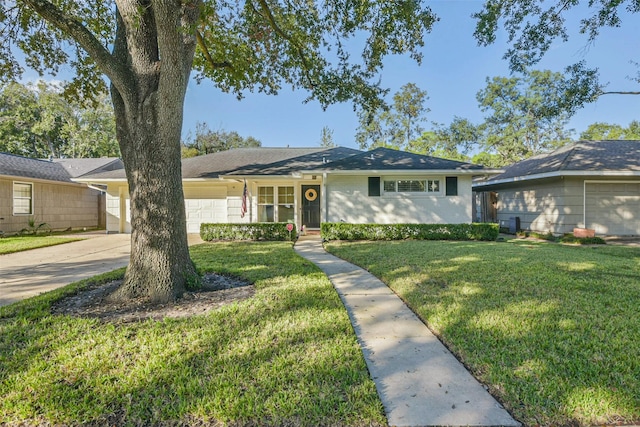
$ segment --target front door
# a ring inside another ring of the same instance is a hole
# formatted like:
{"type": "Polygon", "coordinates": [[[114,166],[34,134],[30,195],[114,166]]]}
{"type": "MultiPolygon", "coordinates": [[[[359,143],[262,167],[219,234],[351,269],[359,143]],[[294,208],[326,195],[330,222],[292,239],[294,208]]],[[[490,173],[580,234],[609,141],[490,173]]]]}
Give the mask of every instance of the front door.
{"type": "Polygon", "coordinates": [[[320,228],[320,185],[303,185],[302,188],[303,199],[302,208],[302,224],[307,228],[320,228]]]}

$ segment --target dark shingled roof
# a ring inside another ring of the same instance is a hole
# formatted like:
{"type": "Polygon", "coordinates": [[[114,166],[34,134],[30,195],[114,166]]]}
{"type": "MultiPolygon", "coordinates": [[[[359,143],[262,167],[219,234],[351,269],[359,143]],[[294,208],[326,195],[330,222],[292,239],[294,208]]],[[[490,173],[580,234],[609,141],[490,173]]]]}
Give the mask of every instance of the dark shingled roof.
{"type": "Polygon", "coordinates": [[[517,163],[505,168],[505,172],[492,177],[480,185],[488,185],[493,182],[543,174],[555,174],[560,175],[564,172],[615,171],[640,171],[640,141],[579,141],[557,149],[552,152],[535,156],[517,163]]]}
{"type": "Polygon", "coordinates": [[[69,159],[56,159],[50,160],[34,159],[12,154],[4,153],[0,153],[0,175],[65,182],[73,182],[71,178],[77,178],[87,173],[92,172],[122,169],[123,165],[121,160],[117,158],[91,158],[69,159]]]}
{"type": "Polygon", "coordinates": [[[72,182],[70,176],[60,164],[48,161],[28,158],[16,155],[4,153],[0,153],[0,175],[6,175],[27,178],[47,180],[63,182],[72,182]]]}
{"type": "Polygon", "coordinates": [[[52,161],[61,165],[66,170],[70,177],[75,178],[87,174],[122,169],[123,167],[122,161],[118,158],[110,157],[103,157],[101,158],[83,158],[61,159],[53,159],[52,161]]]}
{"type": "MultiPolygon", "coordinates": [[[[483,166],[383,148],[379,148],[368,152],[342,147],[328,148],[282,148],[260,147],[256,148],[240,148],[182,160],[182,179],[215,178],[222,176],[288,176],[295,172],[303,171],[380,170],[484,170],[483,166]]],[[[83,180],[126,179],[124,169],[81,176],[83,180]]]]}
{"type": "MultiPolygon", "coordinates": [[[[259,147],[257,148],[239,148],[186,159],[182,159],[182,175],[183,179],[216,178],[226,175],[288,175],[295,171],[311,166],[322,165],[323,158],[334,160],[358,153],[361,151],[341,147],[331,148],[281,148],[259,147]]],[[[121,170],[87,175],[81,178],[85,179],[126,179],[125,172],[121,170]]]]}
{"type": "MultiPolygon", "coordinates": [[[[362,152],[354,149],[339,147],[333,148],[306,148],[292,149],[288,148],[282,149],[262,149],[268,152],[254,152],[254,161],[239,167],[227,175],[271,175],[286,176],[298,171],[305,170],[315,169],[325,164],[325,162],[335,162],[362,152]]],[[[259,149],[245,149],[248,150],[261,150],[259,149]]]]}
{"type": "Polygon", "coordinates": [[[484,167],[479,165],[417,154],[380,147],[368,152],[360,152],[357,154],[338,161],[322,165],[317,170],[335,171],[358,170],[362,171],[373,170],[383,171],[406,170],[475,170],[482,171],[484,167]]]}

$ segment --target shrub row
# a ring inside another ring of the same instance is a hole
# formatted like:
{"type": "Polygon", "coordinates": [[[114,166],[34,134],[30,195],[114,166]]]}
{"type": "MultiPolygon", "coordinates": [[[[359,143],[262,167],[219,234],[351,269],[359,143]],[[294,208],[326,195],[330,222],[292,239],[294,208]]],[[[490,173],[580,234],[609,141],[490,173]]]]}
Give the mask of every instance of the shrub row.
{"type": "Polygon", "coordinates": [[[499,224],[483,223],[461,224],[359,224],[337,223],[322,223],[321,228],[321,235],[324,240],[402,240],[406,239],[425,240],[474,240],[493,241],[497,239],[499,231],[499,224]]]}
{"type": "Polygon", "coordinates": [[[220,224],[216,223],[202,223],[200,230],[200,235],[203,240],[207,241],[222,240],[226,241],[233,240],[247,240],[282,241],[295,240],[297,236],[297,231],[295,225],[291,224],[294,227],[290,233],[287,228],[287,223],[237,223],[233,224],[224,223],[220,224]]]}

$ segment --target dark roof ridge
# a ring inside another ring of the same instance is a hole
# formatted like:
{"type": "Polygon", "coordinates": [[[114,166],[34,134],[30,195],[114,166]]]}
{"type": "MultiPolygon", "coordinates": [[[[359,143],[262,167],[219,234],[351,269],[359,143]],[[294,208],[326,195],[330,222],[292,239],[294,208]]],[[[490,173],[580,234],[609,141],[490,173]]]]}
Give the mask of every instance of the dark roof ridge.
{"type": "MultiPolygon", "coordinates": [[[[578,145],[582,145],[580,141],[572,143],[566,148],[570,147],[570,148],[566,150],[566,154],[560,163],[558,170],[566,170],[566,167],[569,165],[570,161],[570,157],[572,157],[578,146],[578,145]]],[[[554,151],[560,151],[560,150],[565,147],[561,147],[554,151]]],[[[551,152],[547,154],[551,155],[551,152]]]]}

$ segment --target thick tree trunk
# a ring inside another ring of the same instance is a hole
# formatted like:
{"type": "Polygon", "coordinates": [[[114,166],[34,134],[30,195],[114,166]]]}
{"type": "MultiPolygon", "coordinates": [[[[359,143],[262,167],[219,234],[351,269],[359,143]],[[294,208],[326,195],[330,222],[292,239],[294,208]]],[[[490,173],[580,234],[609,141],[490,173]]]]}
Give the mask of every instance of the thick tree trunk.
{"type": "Polygon", "coordinates": [[[132,235],[130,263],[123,284],[116,295],[121,298],[144,297],[156,302],[165,302],[177,298],[184,292],[186,283],[197,280],[196,273],[188,252],[184,199],[182,190],[179,139],[175,137],[176,132],[167,132],[169,128],[181,129],[181,123],[175,116],[170,120],[165,112],[157,115],[165,118],[162,125],[144,119],[146,115],[155,116],[155,110],[172,109],[166,105],[159,105],[159,97],[154,95],[151,100],[138,107],[145,113],[138,117],[132,117],[126,122],[137,123],[136,128],[119,135],[123,157],[127,171],[130,198],[132,235]]]}
{"type": "Polygon", "coordinates": [[[132,236],[130,261],[123,284],[115,294],[115,298],[143,297],[155,302],[171,301],[182,295],[187,285],[198,283],[198,276],[189,255],[181,171],[180,140],[182,126],[184,98],[195,48],[195,37],[189,36],[189,28],[198,18],[198,8],[192,8],[193,4],[181,8],[178,2],[153,2],[153,7],[141,13],[136,1],[122,0],[118,2],[118,32],[114,49],[114,56],[123,60],[131,71],[128,81],[111,87],[116,122],[116,131],[127,175],[130,196],[132,236]]]}

